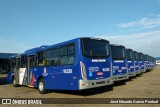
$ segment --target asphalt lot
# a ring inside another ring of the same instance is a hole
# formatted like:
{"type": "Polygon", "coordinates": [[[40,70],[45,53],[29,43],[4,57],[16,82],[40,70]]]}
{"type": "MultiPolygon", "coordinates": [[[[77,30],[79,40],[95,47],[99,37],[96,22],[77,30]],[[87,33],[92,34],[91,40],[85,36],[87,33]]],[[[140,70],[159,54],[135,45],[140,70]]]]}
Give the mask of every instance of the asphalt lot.
{"type": "MultiPolygon", "coordinates": [[[[111,86],[107,86],[99,88],[82,91],[61,91],[55,90],[51,91],[46,94],[43,95],[39,94],[38,90],[36,89],[23,86],[18,87],[14,88],[12,84],[8,84],[6,81],[6,74],[0,74],[0,98],[160,98],[160,68],[159,66],[148,72],[144,73],[139,76],[132,78],[126,81],[118,82],[111,86]]],[[[76,106],[80,107],[87,106],[105,106],[101,104],[97,104],[91,105],[93,104],[85,105],[86,104],[72,105],[54,104],[52,105],[46,105],[49,106],[59,107],[64,106],[70,106],[68,107],[76,106]]],[[[114,104],[107,104],[107,106],[116,106],[121,107],[126,105],[127,106],[133,106],[135,105],[119,104],[120,105],[114,104]]],[[[151,104],[147,105],[148,104],[143,104],[143,106],[154,106],[152,107],[159,106],[160,106],[160,105],[155,104],[151,104]]],[[[136,104],[136,106],[142,106],[141,104],[136,104]]],[[[23,105],[18,105],[21,106],[23,105]]]]}

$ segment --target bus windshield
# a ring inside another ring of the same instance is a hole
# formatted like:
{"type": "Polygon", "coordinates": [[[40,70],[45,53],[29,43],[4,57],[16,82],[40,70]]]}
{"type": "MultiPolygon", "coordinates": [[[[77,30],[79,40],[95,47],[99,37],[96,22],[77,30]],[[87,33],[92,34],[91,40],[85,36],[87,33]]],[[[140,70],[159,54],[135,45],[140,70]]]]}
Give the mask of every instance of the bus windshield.
{"type": "Polygon", "coordinates": [[[127,60],[132,60],[133,59],[133,55],[132,52],[134,51],[130,50],[126,50],[127,56],[127,60]]]}
{"type": "Polygon", "coordinates": [[[144,55],[144,60],[147,61],[147,55],[144,55]]]}
{"type": "Polygon", "coordinates": [[[143,54],[139,53],[138,56],[140,61],[144,60],[143,59],[143,54]]]}
{"type": "Polygon", "coordinates": [[[137,52],[134,52],[134,60],[137,61],[138,61],[138,56],[137,52]]]}
{"type": "Polygon", "coordinates": [[[82,47],[83,55],[87,57],[91,57],[96,58],[94,57],[99,58],[103,58],[101,57],[105,58],[109,56],[110,55],[109,52],[109,48],[110,50],[109,46],[110,46],[108,41],[104,40],[100,40],[88,38],[84,38],[83,40],[82,38],[82,47]]]}
{"type": "Polygon", "coordinates": [[[111,46],[112,58],[115,59],[125,59],[126,55],[125,52],[125,48],[122,46],[111,46]]]}

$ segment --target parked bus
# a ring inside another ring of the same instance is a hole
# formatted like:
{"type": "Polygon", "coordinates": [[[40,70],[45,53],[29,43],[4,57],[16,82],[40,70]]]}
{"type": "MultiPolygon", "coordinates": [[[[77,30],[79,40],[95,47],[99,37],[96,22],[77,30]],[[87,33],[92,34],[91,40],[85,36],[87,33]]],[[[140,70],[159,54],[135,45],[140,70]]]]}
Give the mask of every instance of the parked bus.
{"type": "Polygon", "coordinates": [[[127,58],[128,68],[128,73],[129,77],[136,76],[136,75],[134,71],[135,71],[134,68],[134,53],[132,49],[126,49],[127,58]]]}
{"type": "Polygon", "coordinates": [[[143,53],[138,53],[139,63],[140,74],[141,73],[143,73],[145,69],[144,66],[144,57],[143,53]]]}
{"type": "Polygon", "coordinates": [[[152,63],[153,65],[152,60],[152,56],[150,56],[150,70],[154,69],[153,68],[152,65],[153,67],[152,63]]]}
{"type": "Polygon", "coordinates": [[[157,66],[157,62],[156,58],[154,58],[154,62],[155,68],[157,66]]]}
{"type": "Polygon", "coordinates": [[[54,90],[52,89],[61,90],[80,90],[93,88],[103,86],[109,85],[113,84],[112,73],[112,60],[109,41],[103,39],[95,38],[78,38],[72,40],[61,43],[55,45],[43,47],[38,48],[29,50],[18,56],[13,58],[15,60],[16,64],[16,68],[13,75],[12,76],[13,85],[15,86],[20,85],[26,85],[30,87],[33,87],[38,88],[40,94],[43,94],[47,92],[47,90],[54,90]]]}
{"type": "Polygon", "coordinates": [[[135,67],[134,65],[135,69],[135,74],[140,74],[140,73],[139,60],[138,61],[139,57],[138,59],[138,54],[135,50],[134,53],[134,63],[135,67]]]}
{"type": "Polygon", "coordinates": [[[152,70],[154,67],[154,57],[151,58],[152,66],[152,70]]]}
{"type": "Polygon", "coordinates": [[[151,68],[152,70],[155,66],[155,62],[154,57],[151,57],[151,68]]]}
{"type": "Polygon", "coordinates": [[[148,55],[146,54],[144,55],[145,65],[145,71],[149,70],[149,64],[148,55]]]}
{"type": "Polygon", "coordinates": [[[149,63],[149,70],[153,69],[152,68],[152,57],[150,55],[148,59],[149,63]]]}
{"type": "Polygon", "coordinates": [[[148,57],[148,70],[151,70],[151,66],[150,68],[151,62],[149,54],[148,57]]]}
{"type": "Polygon", "coordinates": [[[113,77],[114,81],[118,81],[127,79],[129,78],[128,73],[128,69],[127,60],[125,47],[121,45],[118,45],[112,44],[111,47],[112,58],[113,62],[112,60],[113,64],[113,77]]]}

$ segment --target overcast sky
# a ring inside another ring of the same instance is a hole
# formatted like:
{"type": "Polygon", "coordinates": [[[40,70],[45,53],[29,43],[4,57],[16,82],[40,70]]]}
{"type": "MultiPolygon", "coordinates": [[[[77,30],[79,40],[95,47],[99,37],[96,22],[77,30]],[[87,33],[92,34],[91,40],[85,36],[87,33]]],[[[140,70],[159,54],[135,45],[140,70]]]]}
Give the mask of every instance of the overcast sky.
{"type": "Polygon", "coordinates": [[[160,56],[159,53],[160,55],[160,29],[159,31],[155,31],[144,33],[133,34],[129,35],[125,35],[111,36],[99,36],[99,38],[109,39],[107,40],[109,40],[111,44],[119,44],[123,45],[127,48],[130,48],[139,52],[140,52],[151,55],[155,57],[160,56]]]}
{"type": "Polygon", "coordinates": [[[79,37],[99,37],[104,38],[108,40],[112,43],[120,44],[140,52],[151,55],[155,57],[160,56],[160,0],[0,0],[0,52],[6,52],[21,53],[28,49],[36,47],[43,45],[50,45],[79,37]]]}

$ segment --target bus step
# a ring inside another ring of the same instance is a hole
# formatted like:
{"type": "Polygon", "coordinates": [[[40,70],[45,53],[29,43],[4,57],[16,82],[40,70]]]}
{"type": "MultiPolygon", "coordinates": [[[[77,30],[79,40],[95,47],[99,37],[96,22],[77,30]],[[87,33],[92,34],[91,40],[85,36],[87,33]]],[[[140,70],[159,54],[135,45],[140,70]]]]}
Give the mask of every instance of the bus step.
{"type": "Polygon", "coordinates": [[[29,86],[28,87],[33,88],[35,87],[31,85],[27,85],[29,86]]]}

